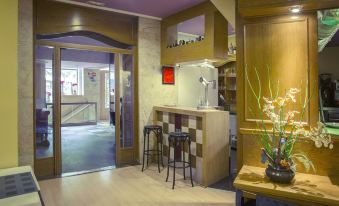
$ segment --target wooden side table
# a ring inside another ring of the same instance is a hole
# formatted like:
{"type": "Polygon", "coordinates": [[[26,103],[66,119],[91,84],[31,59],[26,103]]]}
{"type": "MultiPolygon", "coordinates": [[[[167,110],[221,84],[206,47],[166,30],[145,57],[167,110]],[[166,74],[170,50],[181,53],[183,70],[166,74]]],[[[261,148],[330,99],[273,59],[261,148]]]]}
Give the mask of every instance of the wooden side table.
{"type": "Polygon", "coordinates": [[[237,188],[237,206],[242,204],[243,197],[246,197],[246,193],[254,194],[258,197],[259,201],[275,201],[279,205],[278,203],[284,203],[281,205],[310,205],[314,206],[319,205],[339,205],[339,176],[332,177],[298,173],[296,175],[291,184],[279,184],[271,182],[265,175],[265,168],[253,167],[244,165],[237,176],[234,182],[234,186],[237,188]]]}

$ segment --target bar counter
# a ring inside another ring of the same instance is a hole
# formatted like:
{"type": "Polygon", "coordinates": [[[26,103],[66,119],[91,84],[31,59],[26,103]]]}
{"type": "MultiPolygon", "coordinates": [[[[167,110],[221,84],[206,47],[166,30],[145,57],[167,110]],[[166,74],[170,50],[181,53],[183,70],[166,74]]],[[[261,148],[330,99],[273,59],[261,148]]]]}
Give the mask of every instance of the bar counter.
{"type": "MultiPolygon", "coordinates": [[[[167,162],[168,144],[168,134],[179,129],[183,132],[189,132],[192,140],[191,147],[191,153],[193,180],[197,183],[204,186],[208,186],[228,176],[229,174],[229,155],[230,151],[229,144],[229,112],[211,109],[212,110],[199,110],[194,108],[177,106],[173,107],[167,106],[154,106],[153,109],[154,118],[154,123],[163,127],[164,139],[164,162],[167,162]]],[[[171,146],[171,159],[173,159],[173,149],[171,146]]],[[[183,173],[180,169],[175,171],[179,173],[183,173]]],[[[188,153],[185,154],[186,160],[188,160],[188,153]]],[[[188,167],[186,173],[189,174],[188,167]]]]}

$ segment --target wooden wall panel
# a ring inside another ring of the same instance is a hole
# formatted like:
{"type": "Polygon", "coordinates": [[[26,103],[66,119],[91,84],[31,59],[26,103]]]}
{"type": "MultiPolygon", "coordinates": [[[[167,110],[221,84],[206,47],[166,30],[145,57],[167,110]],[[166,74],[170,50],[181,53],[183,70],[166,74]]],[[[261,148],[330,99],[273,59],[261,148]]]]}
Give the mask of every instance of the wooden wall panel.
{"type": "MultiPolygon", "coordinates": [[[[256,120],[260,119],[258,113],[257,105],[255,100],[245,79],[244,69],[247,65],[250,80],[256,89],[258,82],[254,70],[255,66],[259,72],[263,95],[268,97],[268,77],[273,81],[279,80],[280,84],[280,92],[291,87],[305,88],[306,80],[310,83],[307,91],[313,90],[312,98],[308,106],[305,122],[309,125],[314,126],[318,120],[317,63],[317,25],[316,12],[300,15],[298,19],[293,19],[290,15],[286,15],[273,17],[263,17],[243,19],[238,14],[237,23],[237,82],[238,140],[238,151],[237,155],[239,168],[243,164],[257,166],[265,166],[260,164],[260,146],[253,134],[256,130],[256,120]],[[267,64],[271,69],[271,73],[268,75],[266,68],[267,64]],[[254,114],[249,110],[252,109],[254,114]]],[[[324,175],[331,172],[331,165],[326,165],[321,162],[326,155],[335,154],[337,151],[329,151],[325,152],[321,150],[317,151],[313,145],[307,144],[304,151],[309,154],[310,157],[318,167],[318,173],[324,175]]],[[[306,172],[300,167],[300,172],[306,172]]],[[[307,95],[302,92],[302,96],[307,95]]],[[[302,146],[296,145],[297,148],[302,146]]]]}
{"type": "Polygon", "coordinates": [[[283,96],[288,88],[302,88],[300,95],[301,99],[299,97],[295,109],[300,109],[302,105],[302,101],[306,96],[309,98],[312,93],[312,100],[307,109],[304,120],[308,124],[315,124],[317,120],[317,84],[313,81],[317,79],[316,56],[317,52],[316,47],[312,41],[316,40],[315,34],[316,30],[316,16],[312,14],[300,16],[296,21],[287,16],[283,16],[274,18],[262,18],[252,19],[244,23],[242,27],[242,35],[243,41],[240,42],[239,47],[243,49],[243,53],[238,54],[238,58],[241,62],[237,70],[240,78],[237,85],[240,90],[238,93],[238,108],[240,121],[239,124],[240,128],[249,129],[257,128],[255,122],[260,118],[258,106],[255,98],[244,75],[246,66],[248,73],[249,79],[254,88],[255,92],[259,93],[259,83],[256,76],[255,67],[260,75],[260,83],[262,90],[262,96],[269,97],[269,86],[268,81],[271,80],[274,93],[279,80],[279,95],[283,96]],[[306,94],[306,88],[307,82],[310,82],[309,86],[307,95],[306,94]],[[268,76],[267,66],[270,68],[270,75],[268,76]],[[310,117],[316,117],[311,119],[310,117]]]}

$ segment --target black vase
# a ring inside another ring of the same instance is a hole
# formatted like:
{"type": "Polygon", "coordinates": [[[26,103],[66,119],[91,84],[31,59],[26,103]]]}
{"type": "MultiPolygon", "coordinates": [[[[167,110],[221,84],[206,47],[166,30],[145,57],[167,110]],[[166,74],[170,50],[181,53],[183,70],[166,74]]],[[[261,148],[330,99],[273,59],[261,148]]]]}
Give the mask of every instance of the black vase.
{"type": "Polygon", "coordinates": [[[292,181],[295,175],[295,173],[290,169],[281,169],[273,168],[273,167],[269,165],[266,169],[265,172],[268,178],[273,182],[279,183],[288,184],[292,181]]]}

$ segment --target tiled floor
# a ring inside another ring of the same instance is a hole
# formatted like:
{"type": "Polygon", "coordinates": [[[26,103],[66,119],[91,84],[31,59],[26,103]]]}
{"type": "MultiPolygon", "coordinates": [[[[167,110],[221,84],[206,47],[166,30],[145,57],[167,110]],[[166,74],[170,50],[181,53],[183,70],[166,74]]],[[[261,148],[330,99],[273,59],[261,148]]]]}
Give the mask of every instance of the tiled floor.
{"type": "Polygon", "coordinates": [[[109,166],[113,166],[115,163],[115,133],[114,128],[111,127],[108,122],[106,123],[98,123],[98,125],[83,126],[69,127],[62,127],[62,173],[74,172],[95,169],[109,166]]]}

